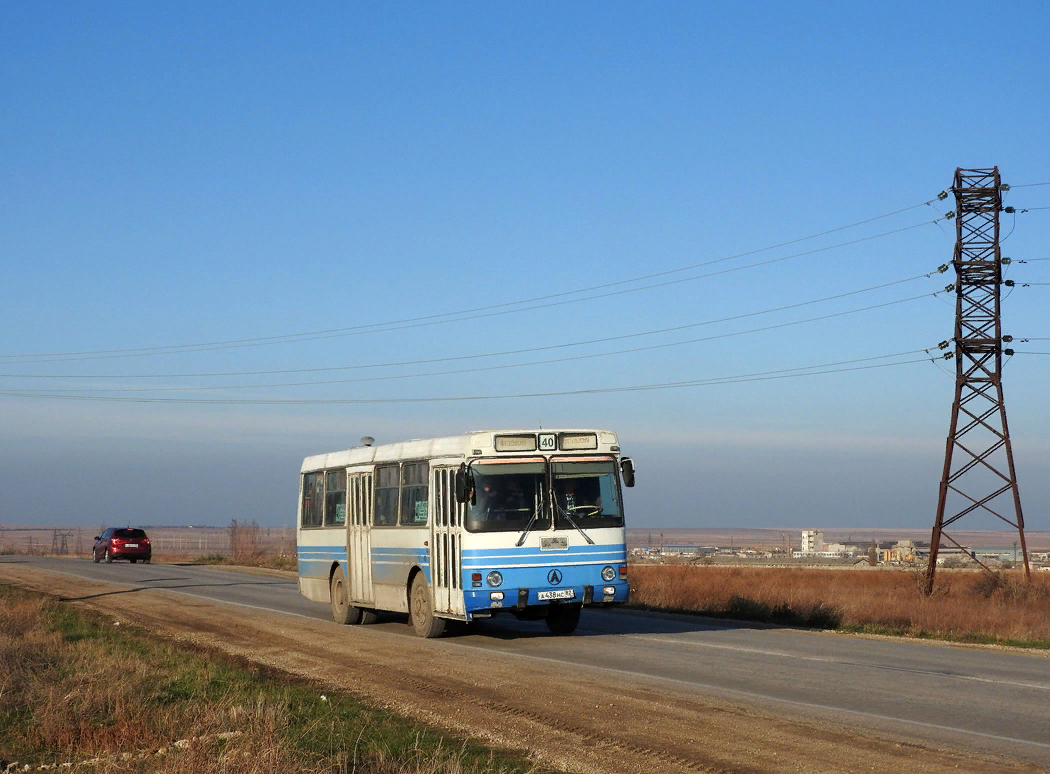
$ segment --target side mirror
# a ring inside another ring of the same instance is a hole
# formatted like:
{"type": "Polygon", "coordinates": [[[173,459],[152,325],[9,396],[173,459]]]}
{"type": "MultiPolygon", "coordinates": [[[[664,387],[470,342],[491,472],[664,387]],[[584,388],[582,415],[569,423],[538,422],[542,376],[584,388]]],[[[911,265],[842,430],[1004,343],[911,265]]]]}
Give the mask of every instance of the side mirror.
{"type": "Polygon", "coordinates": [[[473,477],[468,473],[465,463],[461,463],[460,467],[455,474],[455,494],[457,502],[461,504],[467,502],[471,498],[473,491],[473,477]]]}
{"type": "Polygon", "coordinates": [[[635,468],[633,462],[630,458],[622,458],[620,464],[623,482],[626,487],[631,488],[635,486],[635,468]]]}
{"type": "Polygon", "coordinates": [[[100,540],[101,539],[100,536],[95,536],[93,539],[96,541],[100,540]]]}

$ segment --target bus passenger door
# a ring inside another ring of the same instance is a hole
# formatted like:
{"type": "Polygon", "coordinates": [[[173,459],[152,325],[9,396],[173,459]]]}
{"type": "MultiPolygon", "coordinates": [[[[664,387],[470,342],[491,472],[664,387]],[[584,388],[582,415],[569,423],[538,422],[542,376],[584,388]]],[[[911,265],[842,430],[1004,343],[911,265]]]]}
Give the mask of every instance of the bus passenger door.
{"type": "Polygon", "coordinates": [[[461,567],[461,536],[465,506],[458,504],[455,498],[455,468],[432,468],[433,480],[434,506],[431,533],[432,542],[431,559],[431,577],[436,611],[458,616],[465,615],[461,567]]]}
{"type": "Polygon", "coordinates": [[[366,604],[374,602],[371,571],[370,540],[370,532],[372,501],[372,473],[352,474],[348,481],[350,505],[350,517],[347,521],[348,539],[348,567],[350,587],[350,597],[352,602],[366,604]]]}

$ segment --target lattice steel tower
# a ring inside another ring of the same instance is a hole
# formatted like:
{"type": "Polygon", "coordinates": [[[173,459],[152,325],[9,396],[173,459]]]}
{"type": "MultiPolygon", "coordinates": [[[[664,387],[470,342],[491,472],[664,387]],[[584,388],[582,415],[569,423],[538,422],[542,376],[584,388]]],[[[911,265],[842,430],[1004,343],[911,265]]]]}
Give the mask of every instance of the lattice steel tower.
{"type": "Polygon", "coordinates": [[[933,589],[938,553],[942,537],[962,550],[963,546],[944,530],[974,511],[991,513],[1018,531],[1026,578],[1031,580],[1023,520],[1001,382],[1003,343],[1000,312],[1003,261],[999,241],[999,213],[1002,209],[1002,189],[998,167],[990,169],[956,169],[952,191],[955,195],[957,240],[952,264],[957,272],[955,336],[956,387],[936,515],[932,533],[926,587],[928,594],[933,589]],[[999,511],[1013,511],[1013,519],[999,511]]]}

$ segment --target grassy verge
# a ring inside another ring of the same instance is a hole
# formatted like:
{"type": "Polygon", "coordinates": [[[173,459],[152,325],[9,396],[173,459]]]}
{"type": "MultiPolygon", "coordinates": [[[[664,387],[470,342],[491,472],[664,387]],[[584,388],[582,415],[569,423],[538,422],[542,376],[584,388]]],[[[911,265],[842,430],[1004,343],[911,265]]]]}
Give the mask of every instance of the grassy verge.
{"type": "Polygon", "coordinates": [[[263,771],[452,774],[510,774],[538,771],[520,754],[492,749],[459,740],[340,695],[209,654],[190,652],[101,618],[81,614],[69,607],[11,587],[0,586],[0,735],[0,763],[60,764],[95,760],[92,771],[193,772],[235,774],[263,771]]]}
{"type": "Polygon", "coordinates": [[[726,568],[678,565],[631,566],[632,604],[642,608],[759,622],[972,643],[1050,649],[1050,578],[1035,576],[1029,585],[1019,572],[992,575],[984,573],[939,573],[937,591],[929,596],[920,593],[920,577],[911,571],[858,572],[795,568],[726,568]]]}

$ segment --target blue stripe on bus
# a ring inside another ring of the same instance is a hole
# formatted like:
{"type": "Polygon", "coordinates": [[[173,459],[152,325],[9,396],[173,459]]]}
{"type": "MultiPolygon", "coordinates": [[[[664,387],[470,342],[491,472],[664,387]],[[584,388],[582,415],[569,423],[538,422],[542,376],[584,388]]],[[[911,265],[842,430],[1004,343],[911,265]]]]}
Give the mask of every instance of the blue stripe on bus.
{"type": "Polygon", "coordinates": [[[626,551],[621,550],[617,551],[594,552],[585,554],[577,553],[557,552],[526,554],[503,553],[499,554],[486,554],[464,555],[462,559],[464,563],[479,564],[496,564],[507,561],[514,562],[587,562],[604,560],[611,561],[623,561],[626,557],[626,551]]]}
{"type": "Polygon", "coordinates": [[[371,548],[373,554],[379,553],[396,554],[406,554],[404,553],[414,554],[429,553],[429,547],[378,547],[373,545],[371,548]]]}
{"type": "Polygon", "coordinates": [[[430,566],[429,547],[377,547],[373,545],[371,550],[372,583],[401,585],[407,581],[407,567],[418,564],[423,570],[429,584],[430,578],[430,566]]]}
{"type": "Polygon", "coordinates": [[[464,569],[515,567],[541,567],[604,564],[616,564],[626,562],[626,547],[618,546],[594,547],[589,546],[584,549],[571,549],[567,551],[509,550],[464,550],[462,564],[464,569]]]}
{"type": "Polygon", "coordinates": [[[509,547],[476,549],[464,548],[462,553],[465,557],[498,556],[502,555],[518,557],[525,556],[577,555],[615,553],[626,554],[626,545],[621,543],[595,545],[573,546],[563,550],[543,550],[536,548],[523,548],[509,547]]]}

